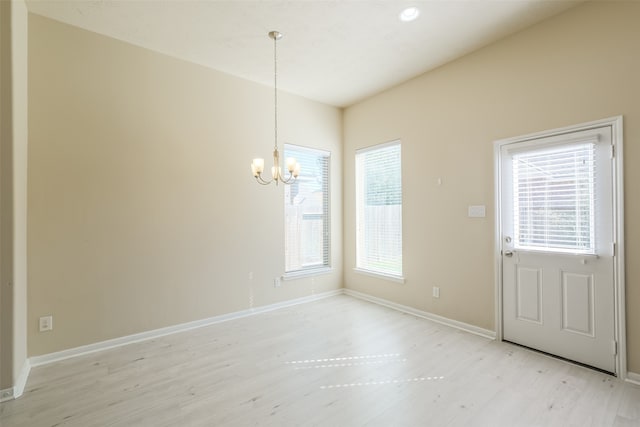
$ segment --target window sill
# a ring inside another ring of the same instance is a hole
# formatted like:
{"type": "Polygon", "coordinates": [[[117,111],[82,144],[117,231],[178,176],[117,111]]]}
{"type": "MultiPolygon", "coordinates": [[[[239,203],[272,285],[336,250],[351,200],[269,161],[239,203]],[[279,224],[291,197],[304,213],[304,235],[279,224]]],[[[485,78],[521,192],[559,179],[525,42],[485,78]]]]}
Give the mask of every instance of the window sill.
{"type": "Polygon", "coordinates": [[[354,272],[365,275],[382,279],[404,284],[406,279],[402,276],[399,276],[381,273],[363,269],[357,268],[353,268],[354,272]]]}
{"type": "Polygon", "coordinates": [[[332,273],[333,269],[330,267],[321,267],[317,268],[284,273],[282,276],[282,280],[293,280],[308,277],[326,274],[332,273]]]}

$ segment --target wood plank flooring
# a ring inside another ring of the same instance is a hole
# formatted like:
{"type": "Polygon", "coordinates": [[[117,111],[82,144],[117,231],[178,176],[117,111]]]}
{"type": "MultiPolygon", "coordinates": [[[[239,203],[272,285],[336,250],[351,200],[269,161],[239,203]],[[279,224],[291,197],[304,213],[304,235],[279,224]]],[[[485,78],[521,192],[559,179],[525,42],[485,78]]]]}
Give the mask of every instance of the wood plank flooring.
{"type": "Polygon", "coordinates": [[[514,345],[492,341],[347,296],[339,296],[287,308],[33,368],[24,395],[20,399],[0,404],[1,427],[97,426],[433,426],[640,426],[640,388],[601,373],[560,361],[514,345]]]}

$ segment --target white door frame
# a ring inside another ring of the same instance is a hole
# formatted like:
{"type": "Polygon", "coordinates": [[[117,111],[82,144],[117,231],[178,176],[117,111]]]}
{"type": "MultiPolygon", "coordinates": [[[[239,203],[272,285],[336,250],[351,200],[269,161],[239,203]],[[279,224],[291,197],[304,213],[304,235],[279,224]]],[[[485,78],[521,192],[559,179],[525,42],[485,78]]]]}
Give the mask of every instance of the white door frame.
{"type": "Polygon", "coordinates": [[[613,160],[613,215],[614,222],[613,238],[615,243],[614,266],[614,309],[615,339],[618,343],[615,366],[615,374],[622,379],[627,380],[626,335],[624,239],[624,199],[623,176],[623,116],[613,117],[561,128],[494,141],[494,158],[495,224],[494,248],[495,270],[495,303],[496,311],[495,316],[496,338],[499,342],[503,340],[502,279],[502,220],[501,216],[502,208],[501,191],[502,187],[501,148],[506,145],[547,137],[607,126],[611,127],[612,132],[613,160]]]}

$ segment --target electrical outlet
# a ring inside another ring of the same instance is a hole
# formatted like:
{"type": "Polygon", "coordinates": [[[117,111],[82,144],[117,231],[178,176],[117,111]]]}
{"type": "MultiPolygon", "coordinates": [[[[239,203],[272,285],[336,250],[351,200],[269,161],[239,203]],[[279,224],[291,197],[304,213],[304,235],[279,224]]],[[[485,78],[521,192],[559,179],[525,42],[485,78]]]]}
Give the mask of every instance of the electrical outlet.
{"type": "Polygon", "coordinates": [[[276,277],[275,279],[274,277],[274,287],[280,287],[281,285],[281,279],[280,277],[276,277]]]}
{"type": "Polygon", "coordinates": [[[435,298],[439,298],[440,296],[440,291],[439,287],[435,286],[434,285],[432,292],[432,296],[435,298]]]}
{"type": "Polygon", "coordinates": [[[52,316],[45,316],[39,318],[39,330],[40,332],[49,331],[53,329],[53,325],[52,316]]]}

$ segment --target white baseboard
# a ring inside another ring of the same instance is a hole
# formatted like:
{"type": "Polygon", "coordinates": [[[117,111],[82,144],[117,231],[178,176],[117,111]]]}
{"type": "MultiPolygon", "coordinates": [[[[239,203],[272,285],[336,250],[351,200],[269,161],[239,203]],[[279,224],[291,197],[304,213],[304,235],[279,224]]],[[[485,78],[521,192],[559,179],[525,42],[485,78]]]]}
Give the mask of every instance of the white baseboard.
{"type": "Polygon", "coordinates": [[[640,385],[640,374],[628,371],[626,376],[625,381],[636,385],[640,385]]]}
{"type": "Polygon", "coordinates": [[[371,302],[413,315],[419,317],[423,318],[448,326],[490,339],[496,339],[496,332],[462,322],[454,320],[421,310],[399,304],[380,298],[349,289],[343,289],[343,293],[357,298],[371,302]]]}
{"type": "Polygon", "coordinates": [[[6,389],[0,390],[0,403],[11,400],[19,398],[23,394],[30,371],[31,367],[29,360],[27,359],[24,363],[22,367],[21,371],[13,387],[6,389]]]}
{"type": "Polygon", "coordinates": [[[135,343],[190,330],[206,326],[259,314],[283,308],[342,294],[342,289],[325,292],[254,308],[244,310],[186,323],[144,332],[95,343],[48,354],[38,356],[34,356],[29,359],[30,365],[34,367],[43,365],[67,359],[135,343]]]}

